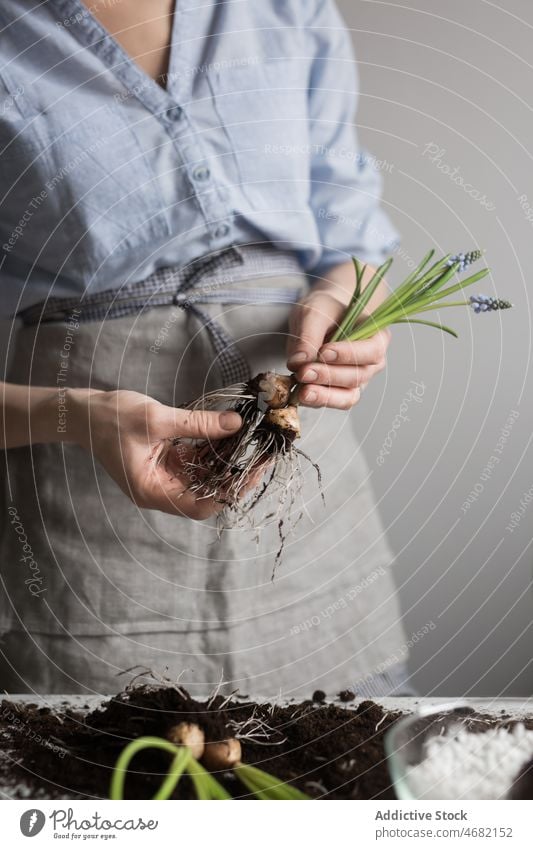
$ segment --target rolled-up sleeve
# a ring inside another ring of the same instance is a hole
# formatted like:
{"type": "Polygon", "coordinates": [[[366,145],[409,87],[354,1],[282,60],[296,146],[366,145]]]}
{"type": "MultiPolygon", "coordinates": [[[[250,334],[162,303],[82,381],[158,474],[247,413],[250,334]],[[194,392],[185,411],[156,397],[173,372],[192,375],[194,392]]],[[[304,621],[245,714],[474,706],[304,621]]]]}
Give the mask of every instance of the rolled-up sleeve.
{"type": "Polygon", "coordinates": [[[317,224],[322,251],[319,263],[308,272],[313,275],[319,275],[353,255],[373,265],[381,263],[399,244],[399,236],[381,205],[382,171],[391,167],[389,163],[379,163],[359,146],[354,123],[358,98],[358,77],[350,36],[332,0],[319,0],[313,18],[308,27],[308,34],[313,42],[315,56],[311,69],[309,97],[311,163],[311,204],[317,224]]]}

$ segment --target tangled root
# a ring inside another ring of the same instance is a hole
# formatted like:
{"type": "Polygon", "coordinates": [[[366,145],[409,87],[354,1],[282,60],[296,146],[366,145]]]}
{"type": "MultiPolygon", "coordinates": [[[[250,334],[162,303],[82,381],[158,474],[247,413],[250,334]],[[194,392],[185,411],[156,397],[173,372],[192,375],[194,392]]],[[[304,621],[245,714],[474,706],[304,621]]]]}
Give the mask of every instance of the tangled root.
{"type": "Polygon", "coordinates": [[[222,508],[218,515],[218,527],[220,532],[226,528],[246,527],[257,532],[268,523],[277,521],[280,543],[275,564],[280,561],[286,538],[303,515],[300,510],[295,517],[296,506],[302,491],[303,476],[300,461],[302,457],[316,469],[319,487],[321,480],[319,467],[302,451],[294,446],[294,442],[301,435],[297,404],[291,403],[296,385],[293,376],[267,372],[258,375],[247,383],[238,384],[208,393],[187,405],[187,409],[218,409],[233,410],[241,416],[243,424],[238,433],[216,441],[202,439],[192,440],[179,437],[170,440],[173,446],[187,446],[182,463],[183,478],[189,482],[187,489],[199,499],[214,499],[222,508]]]}

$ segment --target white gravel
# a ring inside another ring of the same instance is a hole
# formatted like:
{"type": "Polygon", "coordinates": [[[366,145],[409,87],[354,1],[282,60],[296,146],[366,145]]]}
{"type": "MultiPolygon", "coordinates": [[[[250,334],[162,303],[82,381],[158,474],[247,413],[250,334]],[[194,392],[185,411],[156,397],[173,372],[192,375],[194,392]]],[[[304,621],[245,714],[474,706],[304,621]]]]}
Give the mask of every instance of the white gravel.
{"type": "Polygon", "coordinates": [[[431,737],[424,746],[425,759],[409,769],[407,776],[409,785],[416,799],[497,799],[506,797],[521,767],[533,757],[533,730],[527,730],[521,722],[512,729],[494,728],[478,733],[473,733],[458,725],[450,727],[444,735],[431,737]]]}

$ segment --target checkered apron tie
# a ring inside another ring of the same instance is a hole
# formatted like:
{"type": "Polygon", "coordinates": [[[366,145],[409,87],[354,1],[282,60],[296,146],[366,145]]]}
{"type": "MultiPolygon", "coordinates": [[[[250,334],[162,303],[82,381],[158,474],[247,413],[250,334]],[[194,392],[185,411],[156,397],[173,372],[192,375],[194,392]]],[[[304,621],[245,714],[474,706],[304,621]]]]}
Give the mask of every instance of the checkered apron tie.
{"type": "Polygon", "coordinates": [[[67,320],[75,309],[77,321],[83,322],[117,318],[153,307],[175,305],[194,314],[210,335],[224,386],[247,381],[251,377],[248,363],[230,335],[200,306],[212,303],[237,304],[288,304],[296,302],[302,293],[300,288],[287,288],[262,287],[252,289],[236,288],[234,283],[255,277],[270,277],[289,274],[301,274],[302,270],[294,254],[278,251],[271,247],[247,246],[232,246],[224,250],[199,259],[184,267],[170,267],[159,269],[143,281],[88,295],[82,298],[51,298],[18,313],[26,325],[34,325],[43,322],[67,320]]]}

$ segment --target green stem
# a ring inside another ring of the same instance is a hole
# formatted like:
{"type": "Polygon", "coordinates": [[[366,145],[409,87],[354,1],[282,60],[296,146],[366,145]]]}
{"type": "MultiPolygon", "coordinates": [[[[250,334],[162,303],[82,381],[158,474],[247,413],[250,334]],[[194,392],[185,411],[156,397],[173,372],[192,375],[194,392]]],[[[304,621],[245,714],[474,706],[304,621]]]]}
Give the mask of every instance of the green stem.
{"type": "MultiPolygon", "coordinates": [[[[128,766],[135,755],[144,749],[150,747],[165,751],[175,756],[171,766],[173,776],[175,771],[183,764],[182,773],[191,755],[187,748],[179,748],[168,741],[155,737],[146,736],[137,739],[129,743],[121,753],[114,768],[110,786],[110,798],[114,800],[123,799],[124,785],[128,766]]],[[[154,799],[161,798],[160,794],[171,774],[168,775],[154,799]]],[[[174,784],[173,790],[179,778],[179,774],[174,784]]]]}
{"type": "Polygon", "coordinates": [[[354,265],[356,277],[356,284],[355,291],[353,297],[354,301],[358,299],[361,293],[362,281],[363,281],[366,265],[362,265],[359,260],[355,256],[352,259],[354,265]]]}
{"type": "Polygon", "coordinates": [[[141,751],[147,748],[155,748],[169,753],[174,756],[167,775],[153,799],[158,800],[166,800],[171,797],[180,779],[185,771],[189,774],[198,798],[204,800],[228,800],[232,798],[214,777],[208,772],[192,757],[190,749],[184,746],[177,746],[162,738],[146,736],[130,742],[121,753],[116,763],[111,780],[110,795],[111,800],[119,800],[124,798],[124,786],[128,768],[133,758],[141,751]]]}
{"type": "Polygon", "coordinates": [[[353,298],[349,307],[340,325],[333,335],[330,341],[338,341],[348,336],[350,329],[357,321],[357,320],[375,292],[392,263],[393,259],[389,258],[386,262],[380,265],[358,299],[353,298]]]}
{"type": "MultiPolygon", "coordinates": [[[[401,308],[397,308],[396,311],[380,315],[378,310],[374,312],[351,333],[346,338],[350,341],[367,338],[378,330],[396,322],[400,318],[434,309],[439,309],[445,305],[436,303],[446,297],[471,285],[484,277],[490,272],[487,268],[482,270],[462,281],[442,291],[432,293],[406,304],[402,304],[401,308]],[[367,332],[371,325],[373,332],[367,332]]],[[[466,301],[462,305],[469,305],[466,301]]]]}
{"type": "Polygon", "coordinates": [[[417,290],[425,283],[423,282],[435,275],[437,268],[444,262],[446,257],[436,263],[420,277],[420,273],[434,255],[434,250],[430,250],[426,255],[421,262],[396,290],[394,290],[374,312],[382,314],[396,308],[399,304],[403,303],[404,299],[408,298],[412,292],[417,290]]]}
{"type": "Polygon", "coordinates": [[[200,800],[232,800],[231,796],[225,789],[198,761],[192,760],[190,765],[187,770],[189,776],[194,785],[196,794],[200,800]]]}
{"type": "Polygon", "coordinates": [[[416,280],[405,290],[405,283],[389,297],[384,303],[379,306],[375,312],[376,318],[380,318],[395,312],[399,309],[405,309],[407,305],[412,305],[418,302],[420,298],[428,296],[430,292],[434,292],[445,284],[456,272],[459,266],[458,262],[447,268],[444,272],[446,257],[433,266],[429,271],[420,278],[416,280]]]}
{"type": "Polygon", "coordinates": [[[170,798],[176,787],[181,777],[192,759],[190,751],[187,747],[181,747],[178,751],[172,763],[168,773],[161,786],[153,798],[155,800],[166,800],[170,798]]]}
{"type": "Polygon", "coordinates": [[[403,320],[405,319],[400,319],[395,322],[395,324],[417,324],[424,325],[438,329],[451,335],[456,338],[458,338],[458,335],[455,331],[448,327],[435,322],[433,322],[417,319],[403,320]]]}
{"type": "Polygon", "coordinates": [[[392,324],[395,324],[405,320],[407,316],[434,310],[439,310],[447,307],[466,306],[470,306],[470,301],[456,301],[427,306],[420,309],[409,310],[405,309],[399,310],[395,313],[391,313],[376,320],[373,313],[360,324],[349,337],[349,341],[356,341],[364,338],[368,338],[380,330],[392,324]]]}
{"type": "Polygon", "coordinates": [[[264,800],[276,799],[277,800],[307,800],[310,798],[296,788],[257,768],[252,766],[240,763],[234,767],[234,772],[244,785],[255,795],[264,800]]]}
{"type": "Polygon", "coordinates": [[[405,300],[409,302],[423,296],[429,295],[430,292],[436,291],[440,288],[457,273],[460,263],[456,262],[450,266],[443,268],[435,275],[427,280],[423,278],[420,282],[417,292],[413,294],[405,300]]]}
{"type": "MultiPolygon", "coordinates": [[[[447,265],[449,254],[437,262],[421,276],[416,276],[419,269],[424,267],[432,256],[434,252],[429,252],[422,262],[400,287],[388,296],[383,303],[379,305],[365,321],[372,318],[376,326],[377,322],[387,319],[389,324],[393,321],[392,316],[401,311],[407,315],[407,307],[413,307],[422,300],[434,297],[437,290],[443,286],[456,272],[459,266],[459,261],[450,266],[447,265]]],[[[331,340],[350,339],[362,310],[356,310],[355,306],[351,305],[346,312],[339,328],[334,335],[331,340]]],[[[465,285],[469,285],[468,280],[459,284],[461,288],[465,285]]],[[[360,326],[366,323],[361,321],[360,326]]]]}
{"type": "MultiPolygon", "coordinates": [[[[392,296],[398,295],[401,298],[408,289],[418,281],[419,276],[423,269],[432,258],[434,255],[434,250],[430,250],[415,269],[408,276],[404,281],[391,295],[392,296]]],[[[425,274],[430,274],[431,269],[425,272],[425,274]]]]}
{"type": "Polygon", "coordinates": [[[429,295],[423,296],[417,300],[416,304],[411,305],[419,308],[426,305],[434,303],[458,291],[462,290],[483,278],[489,273],[489,269],[483,269],[460,282],[442,291],[435,292],[429,295]]]}
{"type": "MultiPolygon", "coordinates": [[[[380,312],[384,313],[396,308],[400,304],[406,303],[418,296],[421,291],[435,285],[449,270],[447,264],[448,255],[434,264],[432,267],[421,276],[417,276],[409,285],[403,284],[396,290],[391,295],[378,309],[380,312]]],[[[452,273],[458,266],[458,262],[453,268],[452,273]]]]}

